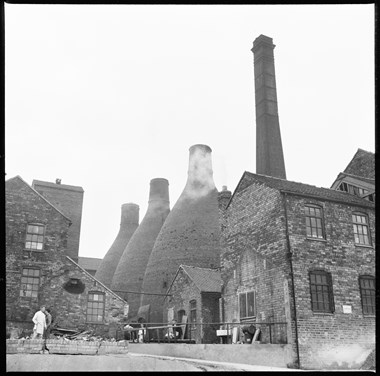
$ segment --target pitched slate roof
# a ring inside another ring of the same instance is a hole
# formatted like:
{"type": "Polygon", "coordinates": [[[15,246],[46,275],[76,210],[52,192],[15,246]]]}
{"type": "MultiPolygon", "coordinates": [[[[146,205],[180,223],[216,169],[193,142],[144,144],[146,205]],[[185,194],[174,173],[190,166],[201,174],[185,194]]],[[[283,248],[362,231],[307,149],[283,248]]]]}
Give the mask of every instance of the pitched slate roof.
{"type": "Polygon", "coordinates": [[[78,257],[78,263],[82,268],[92,270],[97,270],[99,266],[102,261],[102,259],[100,258],[82,257],[78,257]]]}
{"type": "Polygon", "coordinates": [[[203,268],[185,265],[179,265],[190,278],[201,292],[221,292],[221,286],[222,282],[220,272],[219,270],[207,268],[203,268]]]}
{"type": "Polygon", "coordinates": [[[350,194],[346,192],[334,190],[333,189],[317,187],[312,185],[305,184],[268,176],[256,174],[245,171],[235,190],[235,191],[230,201],[230,203],[235,193],[243,190],[254,183],[264,184],[269,187],[284,192],[292,193],[312,197],[323,200],[329,200],[346,203],[347,204],[364,206],[374,208],[375,204],[362,198],[350,194]]]}
{"type": "Polygon", "coordinates": [[[364,150],[359,148],[350,162],[344,171],[344,173],[369,179],[375,179],[375,154],[364,150]]]}

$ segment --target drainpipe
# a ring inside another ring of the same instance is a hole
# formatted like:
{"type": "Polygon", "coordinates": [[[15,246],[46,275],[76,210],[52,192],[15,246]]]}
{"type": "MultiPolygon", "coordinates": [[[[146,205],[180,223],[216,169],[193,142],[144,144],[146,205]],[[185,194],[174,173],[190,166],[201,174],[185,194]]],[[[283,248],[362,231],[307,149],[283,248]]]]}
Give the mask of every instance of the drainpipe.
{"type": "Polygon", "coordinates": [[[285,227],[286,233],[287,249],[287,253],[290,265],[290,274],[292,282],[292,292],[294,307],[294,313],[295,333],[296,347],[298,364],[298,368],[300,368],[300,358],[299,351],[298,336],[297,315],[296,306],[295,287],[293,270],[292,259],[292,254],[290,244],[289,234],[288,227],[287,206],[286,207],[287,195],[285,192],[282,192],[284,196],[283,197],[283,203],[285,215],[285,227]]]}

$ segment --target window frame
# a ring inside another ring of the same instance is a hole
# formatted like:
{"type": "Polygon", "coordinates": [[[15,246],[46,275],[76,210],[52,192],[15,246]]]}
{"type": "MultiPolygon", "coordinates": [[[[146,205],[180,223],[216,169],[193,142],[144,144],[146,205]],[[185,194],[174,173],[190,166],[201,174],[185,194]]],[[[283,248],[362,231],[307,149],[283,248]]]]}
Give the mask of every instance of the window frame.
{"type": "Polygon", "coordinates": [[[372,242],[370,229],[369,222],[369,217],[366,213],[360,212],[354,211],[356,212],[352,212],[352,214],[351,218],[353,227],[354,241],[355,245],[359,246],[363,246],[372,247],[372,242]],[[368,229],[367,230],[367,234],[356,232],[355,231],[355,226],[368,229]],[[357,221],[354,221],[354,216],[357,217],[359,216],[365,219],[365,223],[357,221]],[[366,235],[368,239],[368,243],[363,242],[365,243],[360,242],[360,235],[364,237],[366,235]],[[356,240],[358,236],[359,242],[356,241],[356,240]]]}
{"type": "Polygon", "coordinates": [[[87,323],[96,324],[103,324],[105,319],[105,304],[106,296],[104,292],[98,291],[89,291],[87,295],[86,310],[86,321],[87,323]],[[98,314],[94,314],[94,313],[89,314],[89,309],[95,310],[96,309],[98,313],[100,308],[96,307],[89,307],[90,302],[91,303],[100,303],[103,305],[101,309],[101,314],[102,318],[100,322],[99,320],[94,321],[88,318],[90,317],[99,316],[99,312],[98,314]],[[91,299],[90,298],[91,295],[94,295],[103,296],[103,297],[102,301],[91,299]]]}
{"type": "Polygon", "coordinates": [[[196,299],[192,299],[189,303],[190,322],[190,330],[196,330],[196,325],[193,323],[196,323],[197,317],[197,303],[196,299]]]}
{"type": "Polygon", "coordinates": [[[31,222],[33,223],[27,223],[26,228],[24,245],[24,249],[28,251],[38,252],[42,252],[44,251],[45,241],[46,225],[41,223],[31,222]],[[35,226],[39,228],[42,228],[42,233],[37,230],[37,232],[35,232],[29,229],[29,228],[35,226]],[[32,248],[32,244],[37,244],[36,248],[32,248]],[[38,249],[38,244],[42,244],[41,249],[38,249]],[[37,237],[36,241],[33,241],[34,237],[37,237]],[[39,237],[42,237],[42,240],[40,241],[39,237]],[[30,244],[28,248],[27,244],[30,243],[30,244]]]}
{"type": "Polygon", "coordinates": [[[322,206],[312,203],[305,203],[304,206],[305,225],[306,231],[306,237],[307,239],[316,240],[326,240],[326,236],[324,216],[324,211],[322,206]],[[320,212],[320,216],[310,214],[310,210],[307,214],[306,210],[311,208],[314,209],[314,212],[317,208],[320,212]],[[318,230],[319,228],[317,224],[319,219],[321,224],[320,226],[321,234],[321,236],[318,236],[318,230]],[[316,224],[313,228],[312,223],[312,219],[315,219],[316,224]],[[313,229],[316,229],[317,236],[313,236],[313,229]],[[308,231],[309,227],[311,233],[309,236],[308,231]],[[309,223],[308,225],[308,221],[309,219],[309,223]]]}
{"type": "Polygon", "coordinates": [[[362,310],[363,316],[375,316],[376,314],[376,292],[375,279],[376,278],[371,275],[360,275],[358,278],[359,287],[361,300],[362,310]],[[365,280],[370,281],[374,284],[368,288],[363,287],[361,282],[365,280]],[[368,301],[367,300],[369,296],[370,301],[374,303],[373,305],[371,304],[364,304],[364,301],[368,301]],[[371,307],[372,311],[371,313],[367,312],[365,307],[371,307]],[[363,292],[367,290],[370,291],[370,294],[364,295],[363,292]]]}
{"type": "Polygon", "coordinates": [[[39,290],[41,278],[41,269],[39,268],[27,266],[22,267],[20,283],[21,284],[20,288],[19,295],[22,298],[33,298],[38,299],[39,290]],[[38,276],[31,274],[33,275],[23,272],[27,270],[39,271],[38,272],[38,276]],[[27,295],[23,295],[22,292],[27,292],[25,291],[30,291],[31,293],[36,292],[35,295],[32,294],[28,296],[27,295]],[[32,289],[23,289],[23,285],[31,285],[32,289]],[[27,281],[23,283],[23,281],[26,277],[27,281]],[[28,283],[30,278],[32,283],[28,283]],[[36,288],[38,289],[33,289],[33,287],[38,287],[36,288]],[[35,284],[34,281],[38,281],[35,284]]]}
{"type": "Polygon", "coordinates": [[[252,319],[256,318],[256,294],[255,290],[250,290],[248,291],[239,293],[238,295],[239,311],[239,316],[240,320],[245,320],[252,319]],[[253,294],[253,309],[251,310],[249,309],[250,306],[248,300],[248,294],[253,294]],[[243,296],[244,298],[245,316],[242,316],[242,300],[243,296]],[[249,316],[250,311],[254,314],[250,315],[249,316]]]}
{"type": "Polygon", "coordinates": [[[334,298],[332,277],[331,273],[325,270],[319,269],[309,270],[309,277],[310,299],[311,309],[313,313],[322,314],[333,314],[335,311],[335,307],[334,298]],[[319,294],[324,294],[323,287],[327,287],[329,309],[325,309],[323,306],[323,309],[315,308],[315,304],[317,304],[321,302],[325,305],[325,301],[322,297],[322,301],[318,300],[318,288],[316,288],[316,292],[314,293],[312,286],[322,286],[322,290],[319,294]],[[312,275],[318,275],[326,277],[326,283],[312,283],[312,275]],[[313,293],[317,295],[317,300],[313,300],[313,293]]]}

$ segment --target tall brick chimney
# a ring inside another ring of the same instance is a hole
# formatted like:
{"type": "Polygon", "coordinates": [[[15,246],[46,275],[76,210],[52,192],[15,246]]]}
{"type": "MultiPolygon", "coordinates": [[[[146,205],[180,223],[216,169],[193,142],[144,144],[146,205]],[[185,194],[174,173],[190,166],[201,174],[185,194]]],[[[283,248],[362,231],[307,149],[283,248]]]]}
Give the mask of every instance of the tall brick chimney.
{"type": "Polygon", "coordinates": [[[139,223],[139,205],[132,203],[122,204],[121,211],[121,221],[119,231],[113,243],[100,264],[98,269],[95,274],[95,278],[106,285],[108,287],[110,287],[112,282],[113,276],[124,251],[133,234],[138,227],[139,223]]]}
{"type": "Polygon", "coordinates": [[[186,184],[180,196],[167,218],[157,238],[147,266],[144,278],[142,292],[151,293],[158,295],[141,295],[141,310],[149,305],[149,321],[158,323],[166,321],[163,310],[164,297],[178,269],[181,264],[209,268],[217,268],[220,264],[220,248],[219,244],[220,234],[218,204],[218,192],[214,185],[211,158],[211,148],[206,145],[197,145],[190,146],[188,176],[186,184]]]}
{"type": "Polygon", "coordinates": [[[147,211],[142,221],[125,248],[114,273],[111,285],[111,289],[127,300],[129,305],[129,317],[136,315],[140,304],[140,294],[144,276],[148,261],[158,234],[166,218],[170,211],[169,192],[168,188],[169,184],[167,179],[161,178],[155,178],[150,181],[150,186],[149,199],[147,211]],[[129,293],[124,293],[119,291],[129,291],[129,293]]]}
{"type": "Polygon", "coordinates": [[[275,46],[271,38],[260,34],[253,43],[252,51],[254,55],[255,98],[256,110],[256,173],[279,178],[286,179],[285,165],[281,139],[278,112],[275,74],[274,55],[273,51],[275,46]]]}

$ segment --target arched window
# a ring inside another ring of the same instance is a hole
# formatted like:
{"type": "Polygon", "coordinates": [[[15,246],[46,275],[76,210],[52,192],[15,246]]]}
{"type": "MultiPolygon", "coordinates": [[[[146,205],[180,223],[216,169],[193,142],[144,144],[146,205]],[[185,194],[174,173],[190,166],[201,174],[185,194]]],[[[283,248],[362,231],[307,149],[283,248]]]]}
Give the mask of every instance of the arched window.
{"type": "Polygon", "coordinates": [[[375,315],[375,277],[367,275],[362,275],[364,276],[359,276],[359,285],[361,297],[362,306],[362,310],[364,315],[375,315]]]}
{"type": "Polygon", "coordinates": [[[333,291],[331,273],[327,272],[323,270],[313,270],[309,272],[310,285],[311,301],[311,307],[313,312],[329,313],[333,313],[334,311],[333,291]]]}
{"type": "Polygon", "coordinates": [[[323,219],[323,214],[322,207],[315,205],[311,204],[307,204],[305,207],[306,232],[308,238],[313,238],[324,239],[325,235],[323,219]]]}
{"type": "Polygon", "coordinates": [[[369,228],[369,223],[367,215],[366,215],[362,213],[354,213],[353,212],[352,217],[354,236],[355,242],[356,244],[371,245],[370,235],[369,228]]]}

